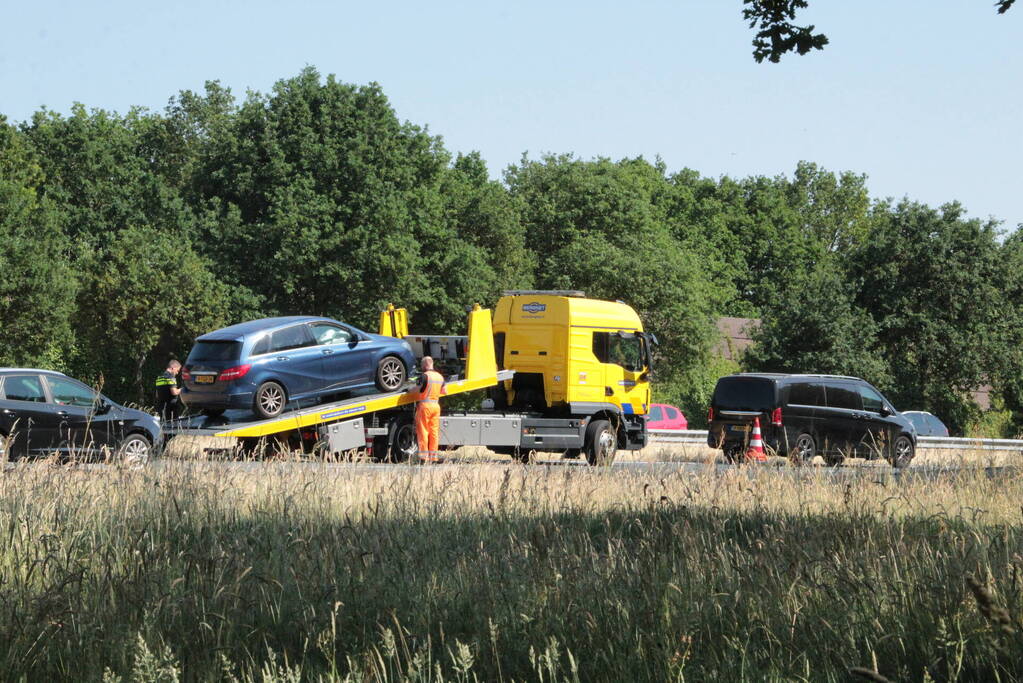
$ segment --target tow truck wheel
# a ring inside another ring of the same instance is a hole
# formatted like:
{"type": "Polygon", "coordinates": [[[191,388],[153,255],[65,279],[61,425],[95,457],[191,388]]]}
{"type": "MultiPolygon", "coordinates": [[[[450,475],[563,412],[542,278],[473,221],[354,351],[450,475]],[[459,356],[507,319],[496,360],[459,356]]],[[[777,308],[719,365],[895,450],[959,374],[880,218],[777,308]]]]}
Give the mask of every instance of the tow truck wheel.
{"type": "Polygon", "coordinates": [[[379,390],[387,392],[396,391],[404,385],[408,373],[402,360],[394,356],[385,356],[378,364],[376,372],[376,383],[379,390]]]}
{"type": "Polygon", "coordinates": [[[591,422],[587,429],[585,451],[588,462],[592,465],[609,465],[613,463],[616,454],[617,444],[617,435],[615,431],[607,420],[596,420],[591,422]]]}
{"type": "Polygon", "coordinates": [[[267,419],[276,417],[282,413],[286,404],[286,395],[283,386],[273,381],[267,381],[260,385],[255,394],[254,403],[254,410],[258,416],[267,419]]]}
{"type": "Polygon", "coordinates": [[[406,462],[418,455],[418,444],[414,425],[411,420],[400,420],[392,423],[388,439],[388,447],[384,459],[390,462],[406,462]]]}

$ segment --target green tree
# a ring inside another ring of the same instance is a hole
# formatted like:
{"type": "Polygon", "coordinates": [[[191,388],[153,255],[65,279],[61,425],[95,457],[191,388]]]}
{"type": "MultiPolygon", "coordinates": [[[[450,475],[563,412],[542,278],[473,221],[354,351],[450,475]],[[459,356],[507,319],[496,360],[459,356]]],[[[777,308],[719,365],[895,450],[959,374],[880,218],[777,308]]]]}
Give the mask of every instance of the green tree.
{"type": "Polygon", "coordinates": [[[60,229],[61,214],[52,202],[41,196],[40,187],[44,180],[42,169],[22,135],[0,115],[0,244],[0,321],[0,365],[64,367],[63,354],[74,342],[69,318],[73,310],[76,282],[69,264],[67,243],[60,229]]]}
{"type": "MultiPolygon", "coordinates": [[[[812,25],[801,26],[795,25],[797,11],[808,7],[808,0],[743,0],[743,18],[748,21],[750,28],[758,29],[753,41],[753,57],[759,63],[766,59],[774,63],[779,62],[782,56],[793,51],[803,55],[812,50],[819,50],[828,44],[828,38],[822,33],[814,33],[816,27],[812,25]]],[[[999,14],[1005,14],[1014,4],[1016,0],[995,0],[995,5],[999,14]]]]}
{"type": "MultiPolygon", "coordinates": [[[[240,257],[224,260],[218,273],[225,282],[243,285],[261,297],[266,313],[319,313],[338,316],[364,326],[372,326],[381,307],[390,301],[407,305],[415,317],[424,317],[445,330],[464,326],[464,307],[474,296],[492,290],[495,282],[482,249],[470,239],[461,239],[458,222],[451,222],[440,189],[447,174],[449,158],[439,139],[413,124],[401,123],[378,85],[353,86],[307,68],[296,77],[278,82],[270,95],[252,93],[227,123],[221,121],[218,106],[212,106],[214,125],[203,128],[209,132],[209,147],[193,184],[200,191],[199,201],[219,215],[202,217],[206,249],[231,249],[240,257]]],[[[209,111],[208,107],[182,101],[179,107],[209,111]]]]}
{"type": "Polygon", "coordinates": [[[892,372],[892,398],[898,407],[924,409],[937,413],[953,430],[961,430],[977,412],[968,393],[987,382],[998,359],[1006,352],[1003,319],[1005,304],[1000,290],[1001,268],[996,221],[965,220],[962,207],[956,203],[945,204],[939,211],[905,199],[893,207],[885,201],[873,207],[873,232],[850,256],[850,278],[858,290],[853,303],[869,312],[877,325],[877,342],[892,372]]]}
{"type": "Polygon", "coordinates": [[[74,320],[79,333],[79,356],[74,363],[80,374],[91,379],[104,376],[106,390],[115,396],[147,403],[152,400],[149,379],[163,368],[167,354],[187,352],[195,336],[221,326],[230,319],[229,298],[225,286],[214,278],[206,262],[193,251],[188,242],[149,226],[126,228],[108,236],[80,258],[79,267],[89,276],[84,278],[80,302],[91,301],[92,305],[80,304],[74,320]]]}
{"type": "Polygon", "coordinates": [[[866,379],[883,390],[891,388],[890,374],[884,357],[878,348],[877,326],[868,313],[854,304],[850,285],[844,278],[843,270],[832,263],[827,263],[793,283],[771,306],[765,308],[761,326],[753,331],[754,344],[745,354],[743,365],[751,371],[853,375],[866,379]]]}
{"type": "Polygon", "coordinates": [[[523,201],[528,248],[536,254],[535,283],[542,289],[581,289],[591,297],[625,301],[639,311],[646,327],[660,338],[656,371],[658,391],[677,398],[688,413],[703,411],[708,379],[703,371],[710,359],[710,350],[718,335],[712,322],[725,302],[734,297],[729,283],[712,283],[699,256],[673,237],[667,216],[670,187],[662,169],[637,158],[614,163],[605,159],[587,162],[567,156],[549,156],[540,161],[525,160],[505,172],[512,194],[523,201]]]}

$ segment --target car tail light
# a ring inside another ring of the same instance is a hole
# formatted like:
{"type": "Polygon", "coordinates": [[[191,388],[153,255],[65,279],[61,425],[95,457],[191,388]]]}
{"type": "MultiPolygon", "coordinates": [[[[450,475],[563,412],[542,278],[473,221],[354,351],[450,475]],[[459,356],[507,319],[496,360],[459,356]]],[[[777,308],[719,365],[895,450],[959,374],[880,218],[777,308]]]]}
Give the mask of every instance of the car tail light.
{"type": "Polygon", "coordinates": [[[782,411],[781,407],[777,407],[772,411],[771,418],[771,424],[775,426],[783,426],[783,420],[782,411]]]}
{"type": "Polygon", "coordinates": [[[714,411],[713,406],[708,407],[707,422],[710,423],[714,418],[714,411]]]}
{"type": "Polygon", "coordinates": [[[238,379],[244,376],[248,372],[251,367],[250,363],[233,367],[221,371],[217,378],[221,381],[228,381],[238,379]]]}
{"type": "Polygon", "coordinates": [[[191,375],[190,371],[186,368],[182,368],[181,372],[181,376],[182,380],[186,381],[191,380],[191,375]]]}

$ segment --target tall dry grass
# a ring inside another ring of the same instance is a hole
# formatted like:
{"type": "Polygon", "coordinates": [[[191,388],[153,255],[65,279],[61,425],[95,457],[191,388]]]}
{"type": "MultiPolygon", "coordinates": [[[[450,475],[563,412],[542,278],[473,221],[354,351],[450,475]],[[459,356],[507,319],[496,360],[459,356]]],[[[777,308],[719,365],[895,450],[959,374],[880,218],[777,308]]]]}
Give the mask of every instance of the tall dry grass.
{"type": "Polygon", "coordinates": [[[389,470],[298,464],[163,463],[141,470],[14,467],[0,475],[0,667],[6,679],[145,680],[847,680],[855,667],[895,680],[1010,680],[1023,676],[1021,476],[990,479],[976,470],[936,480],[908,477],[842,481],[811,470],[794,477],[750,469],[665,476],[590,469],[479,465],[389,470]]]}

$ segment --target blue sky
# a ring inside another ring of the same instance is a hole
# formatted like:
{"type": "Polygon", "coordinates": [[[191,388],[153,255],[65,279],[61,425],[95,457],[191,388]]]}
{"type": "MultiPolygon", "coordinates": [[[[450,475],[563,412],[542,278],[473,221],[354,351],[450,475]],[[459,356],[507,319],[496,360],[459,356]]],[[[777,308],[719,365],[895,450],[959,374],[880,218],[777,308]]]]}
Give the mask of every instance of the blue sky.
{"type": "Polygon", "coordinates": [[[250,89],[264,92],[309,65],[349,83],[379,82],[400,116],[442,136],[451,152],[479,150],[496,176],[524,154],[573,153],[580,157],[661,157],[672,172],[688,166],[709,177],[791,174],[799,160],[811,160],[830,170],[865,173],[873,197],[907,197],[936,206],[953,199],[965,204],[970,216],[1001,219],[1009,230],[1023,221],[1023,6],[997,16],[993,0],[815,0],[799,19],[814,23],[832,39],[825,51],[784,58],[781,64],[756,64],[751,57],[752,32],[741,19],[741,0],[608,1],[383,3],[226,1],[158,3],[114,1],[95,3],[41,1],[8,5],[0,31],[0,114],[22,122],[43,106],[64,113],[74,102],[124,113],[134,104],[160,111],[180,89],[202,90],[205,80],[219,80],[240,98],[250,89]]]}

